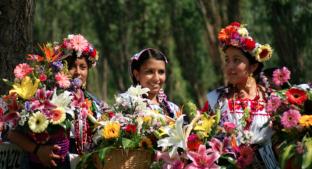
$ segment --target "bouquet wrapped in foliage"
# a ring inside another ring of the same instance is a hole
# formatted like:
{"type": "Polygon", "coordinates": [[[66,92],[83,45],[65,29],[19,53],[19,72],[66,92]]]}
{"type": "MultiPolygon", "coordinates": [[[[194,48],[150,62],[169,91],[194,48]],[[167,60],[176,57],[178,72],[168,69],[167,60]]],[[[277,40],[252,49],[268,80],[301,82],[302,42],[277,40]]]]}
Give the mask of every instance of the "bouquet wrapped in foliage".
{"type": "Polygon", "coordinates": [[[266,108],[268,112],[272,113],[272,117],[269,125],[273,127],[275,131],[273,138],[273,143],[278,144],[279,158],[281,168],[285,168],[286,165],[291,161],[293,168],[312,168],[312,140],[311,136],[312,116],[312,93],[311,86],[307,84],[297,85],[293,86],[289,84],[288,80],[290,79],[290,71],[286,67],[280,68],[282,69],[277,69],[273,72],[272,81],[277,88],[287,83],[289,87],[282,89],[273,89],[273,91],[269,98],[268,103],[266,108]]]}
{"type": "Polygon", "coordinates": [[[150,156],[140,160],[144,161],[148,160],[150,164],[152,151],[155,146],[157,137],[160,133],[160,128],[167,124],[169,117],[149,109],[147,105],[147,100],[141,96],[148,95],[149,88],[141,88],[140,84],[135,87],[131,86],[126,93],[116,96],[116,102],[113,107],[113,111],[107,114],[103,114],[100,120],[98,120],[98,125],[95,136],[93,138],[97,145],[96,150],[93,152],[84,156],[82,160],[82,164],[90,165],[90,157],[94,154],[98,154],[98,158],[107,166],[112,164],[107,164],[109,160],[107,158],[110,152],[116,150],[122,150],[119,157],[111,157],[115,159],[121,159],[124,151],[126,154],[132,150],[147,150],[149,155],[150,156]]]}
{"type": "Polygon", "coordinates": [[[12,88],[7,95],[3,96],[0,100],[0,113],[1,122],[5,127],[16,128],[38,144],[57,144],[62,148],[57,153],[63,157],[69,152],[69,129],[75,117],[75,111],[80,112],[84,109],[87,114],[88,110],[86,106],[82,106],[83,103],[79,101],[69,89],[78,89],[81,85],[81,80],[77,78],[76,79],[72,79],[68,70],[67,62],[63,58],[64,56],[59,47],[48,43],[40,47],[44,55],[29,54],[27,59],[30,63],[22,63],[17,65],[14,70],[14,74],[15,78],[13,82],[6,81],[12,88]]]}
{"type": "Polygon", "coordinates": [[[206,113],[200,113],[194,104],[188,103],[184,109],[189,115],[192,120],[190,124],[183,124],[183,116],[177,119],[174,126],[169,126],[165,127],[163,136],[164,137],[157,142],[159,147],[162,147],[162,151],[157,151],[157,158],[161,164],[154,168],[163,168],[170,169],[168,168],[187,169],[200,169],[204,168],[206,169],[229,168],[247,168],[253,162],[254,151],[248,141],[248,133],[240,133],[236,129],[234,124],[225,122],[224,127],[218,126],[220,119],[220,110],[217,110],[214,115],[209,115],[206,113]],[[241,138],[239,146],[236,140],[239,133],[241,138]]]}

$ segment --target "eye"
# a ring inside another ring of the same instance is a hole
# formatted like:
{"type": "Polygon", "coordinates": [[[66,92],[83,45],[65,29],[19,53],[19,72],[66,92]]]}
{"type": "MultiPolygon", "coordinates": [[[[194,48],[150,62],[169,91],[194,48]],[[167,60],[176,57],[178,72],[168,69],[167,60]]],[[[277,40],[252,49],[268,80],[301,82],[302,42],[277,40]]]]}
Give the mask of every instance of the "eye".
{"type": "Polygon", "coordinates": [[[165,70],[162,69],[157,72],[161,75],[165,74],[165,70]]]}
{"type": "Polygon", "coordinates": [[[84,64],[83,64],[79,66],[81,70],[85,70],[88,69],[88,66],[84,64]]]}
{"type": "Polygon", "coordinates": [[[153,70],[152,69],[148,69],[143,72],[146,74],[153,74],[153,70]]]}

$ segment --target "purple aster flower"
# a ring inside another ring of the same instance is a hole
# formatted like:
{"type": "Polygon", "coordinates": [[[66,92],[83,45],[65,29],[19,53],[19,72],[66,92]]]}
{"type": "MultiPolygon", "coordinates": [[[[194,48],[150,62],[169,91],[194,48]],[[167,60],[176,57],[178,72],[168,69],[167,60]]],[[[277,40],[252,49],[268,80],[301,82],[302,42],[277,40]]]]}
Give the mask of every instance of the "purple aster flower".
{"type": "Polygon", "coordinates": [[[52,68],[54,72],[57,72],[63,69],[63,65],[61,61],[54,61],[56,62],[52,62],[52,68]]]}

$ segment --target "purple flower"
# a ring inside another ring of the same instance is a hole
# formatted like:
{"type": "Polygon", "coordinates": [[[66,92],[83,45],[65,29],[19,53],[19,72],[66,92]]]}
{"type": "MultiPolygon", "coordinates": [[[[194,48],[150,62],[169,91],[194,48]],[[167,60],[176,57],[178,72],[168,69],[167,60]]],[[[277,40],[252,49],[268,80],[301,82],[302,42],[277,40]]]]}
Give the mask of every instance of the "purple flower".
{"type": "Polygon", "coordinates": [[[82,82],[80,78],[74,78],[71,82],[73,87],[76,88],[80,88],[82,84],[82,82]]]}
{"type": "Polygon", "coordinates": [[[54,72],[57,72],[63,69],[63,65],[61,61],[54,61],[56,62],[52,62],[52,68],[54,72]]]}
{"type": "Polygon", "coordinates": [[[31,111],[31,103],[28,101],[27,100],[24,104],[25,109],[27,112],[31,111]]]}

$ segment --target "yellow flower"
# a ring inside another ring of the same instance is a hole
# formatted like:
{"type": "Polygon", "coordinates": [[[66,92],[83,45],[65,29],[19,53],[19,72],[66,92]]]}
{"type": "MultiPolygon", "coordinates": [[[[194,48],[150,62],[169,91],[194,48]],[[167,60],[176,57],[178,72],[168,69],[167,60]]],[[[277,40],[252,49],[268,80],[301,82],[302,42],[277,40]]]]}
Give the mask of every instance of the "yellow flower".
{"type": "Polygon", "coordinates": [[[28,76],[26,76],[26,77],[22,79],[21,83],[15,83],[12,90],[10,90],[10,94],[11,93],[15,92],[16,93],[22,98],[26,100],[32,97],[35,93],[38,87],[40,80],[38,79],[35,80],[35,83],[33,83],[32,79],[28,76]]]}
{"type": "Polygon", "coordinates": [[[150,116],[144,116],[143,121],[144,123],[149,124],[152,122],[152,117],[150,116]]]}
{"type": "Polygon", "coordinates": [[[260,62],[263,62],[269,60],[272,56],[272,49],[270,45],[266,44],[264,45],[260,45],[256,50],[256,60],[260,62]]]}
{"type": "Polygon", "coordinates": [[[200,121],[199,119],[199,122],[195,125],[194,130],[199,131],[203,134],[204,137],[208,137],[209,133],[210,134],[212,127],[215,122],[214,116],[208,116],[210,117],[205,116],[204,115],[200,121]]]}
{"type": "Polygon", "coordinates": [[[40,133],[44,131],[45,131],[45,130],[48,126],[49,122],[44,114],[43,114],[39,111],[37,111],[37,112],[31,115],[28,121],[29,128],[35,133],[40,133]]]}
{"type": "Polygon", "coordinates": [[[139,145],[139,147],[149,149],[147,148],[152,148],[152,141],[147,137],[143,137],[140,142],[139,145]]]}
{"type": "Polygon", "coordinates": [[[241,27],[236,31],[243,37],[247,37],[248,35],[248,30],[246,28],[242,27],[241,27]]]}
{"type": "Polygon", "coordinates": [[[299,122],[300,126],[305,127],[307,127],[312,126],[312,115],[303,115],[299,120],[299,122]]]}
{"type": "Polygon", "coordinates": [[[102,132],[102,136],[106,139],[109,139],[118,138],[120,133],[120,124],[117,122],[110,122],[106,124],[102,132]]]}
{"type": "Polygon", "coordinates": [[[66,114],[63,108],[55,108],[57,109],[53,109],[51,112],[52,116],[51,121],[52,124],[59,124],[63,122],[66,118],[66,114]]]}

